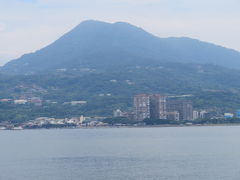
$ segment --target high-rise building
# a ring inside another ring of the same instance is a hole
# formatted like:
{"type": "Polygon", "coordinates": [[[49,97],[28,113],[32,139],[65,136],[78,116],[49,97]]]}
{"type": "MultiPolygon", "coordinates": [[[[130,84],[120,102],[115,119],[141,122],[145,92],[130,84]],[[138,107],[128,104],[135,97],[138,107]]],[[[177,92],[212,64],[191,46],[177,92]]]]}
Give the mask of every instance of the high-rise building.
{"type": "Polygon", "coordinates": [[[194,110],[193,113],[193,120],[202,119],[206,118],[207,111],[203,110],[199,111],[194,110]]]}
{"type": "Polygon", "coordinates": [[[159,94],[152,94],[154,95],[150,95],[150,118],[153,119],[167,119],[167,109],[166,100],[166,96],[163,96],[159,94]]]}
{"type": "Polygon", "coordinates": [[[167,114],[166,97],[159,94],[148,95],[146,94],[139,94],[134,97],[134,106],[135,120],[142,121],[147,118],[158,119],[167,119],[167,114]]]}
{"type": "Polygon", "coordinates": [[[202,119],[206,118],[207,112],[208,111],[203,110],[201,111],[199,111],[199,118],[202,119]]]}
{"type": "Polygon", "coordinates": [[[167,119],[171,121],[179,121],[179,112],[178,111],[174,111],[172,112],[167,112],[167,119]]]}
{"type": "Polygon", "coordinates": [[[199,111],[194,110],[193,113],[193,120],[195,120],[199,119],[199,111]]]}
{"type": "Polygon", "coordinates": [[[144,94],[141,94],[134,96],[134,103],[133,101],[134,107],[134,115],[135,113],[134,119],[138,121],[142,121],[147,118],[150,118],[150,95],[144,94]]]}
{"type": "Polygon", "coordinates": [[[186,101],[178,100],[176,101],[168,101],[167,104],[167,110],[168,112],[172,112],[176,111],[179,112],[179,119],[182,120],[191,120],[189,121],[193,120],[193,109],[192,102],[190,101],[186,101]]]}

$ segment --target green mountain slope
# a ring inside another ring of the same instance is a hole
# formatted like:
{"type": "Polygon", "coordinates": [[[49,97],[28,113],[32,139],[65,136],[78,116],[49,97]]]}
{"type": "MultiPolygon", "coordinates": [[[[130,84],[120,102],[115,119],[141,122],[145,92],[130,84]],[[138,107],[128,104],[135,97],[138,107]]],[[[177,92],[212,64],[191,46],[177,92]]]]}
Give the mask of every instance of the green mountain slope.
{"type": "Polygon", "coordinates": [[[142,29],[129,24],[120,22],[112,24],[98,21],[85,21],[53,43],[46,47],[34,53],[24,55],[20,58],[9,62],[1,70],[6,73],[29,74],[33,74],[38,72],[55,71],[56,69],[93,68],[98,70],[109,69],[120,66],[143,65],[147,65],[162,62],[175,62],[186,63],[209,64],[221,65],[221,66],[240,69],[240,53],[236,51],[211,44],[188,38],[159,38],[147,32],[142,29]]]}
{"type": "Polygon", "coordinates": [[[0,120],[27,120],[33,118],[42,116],[57,117],[67,117],[85,115],[90,115],[107,116],[111,115],[113,110],[119,108],[126,110],[131,110],[132,104],[132,99],[135,94],[142,93],[162,93],[168,95],[193,95],[186,98],[193,100],[195,109],[205,109],[214,110],[218,112],[224,112],[228,111],[233,112],[240,107],[240,84],[237,83],[240,77],[240,70],[234,70],[212,65],[203,65],[172,63],[165,63],[157,66],[146,66],[128,67],[124,69],[101,72],[82,73],[70,71],[51,73],[45,73],[33,75],[28,75],[10,76],[2,75],[0,79],[0,98],[10,98],[17,99],[23,97],[41,97],[45,102],[42,107],[5,105],[7,103],[0,103],[0,120]],[[83,100],[89,102],[85,105],[79,106],[64,105],[64,102],[76,101],[77,100],[83,100]],[[46,99],[56,103],[52,104],[46,103],[46,99]]]}

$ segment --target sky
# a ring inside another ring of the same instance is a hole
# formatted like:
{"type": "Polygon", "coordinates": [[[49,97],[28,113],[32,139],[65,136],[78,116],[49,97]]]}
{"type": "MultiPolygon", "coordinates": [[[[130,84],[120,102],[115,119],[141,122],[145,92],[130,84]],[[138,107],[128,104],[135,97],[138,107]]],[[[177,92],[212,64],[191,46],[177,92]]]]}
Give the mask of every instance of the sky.
{"type": "Polygon", "coordinates": [[[142,28],[149,32],[160,37],[190,37],[220,45],[240,51],[240,10],[240,0],[0,0],[0,66],[8,61],[19,57],[24,54],[33,52],[46,46],[56,40],[65,33],[69,31],[82,21],[91,19],[112,22],[122,21],[127,22],[142,28]]]}

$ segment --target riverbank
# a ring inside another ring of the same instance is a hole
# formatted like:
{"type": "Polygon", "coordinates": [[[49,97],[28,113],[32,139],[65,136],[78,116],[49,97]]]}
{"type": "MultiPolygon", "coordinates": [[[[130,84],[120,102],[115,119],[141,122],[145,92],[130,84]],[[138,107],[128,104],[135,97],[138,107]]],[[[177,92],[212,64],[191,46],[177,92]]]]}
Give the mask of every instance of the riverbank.
{"type": "Polygon", "coordinates": [[[170,124],[162,125],[150,125],[138,126],[132,125],[114,126],[88,126],[70,127],[61,127],[43,128],[20,128],[18,127],[10,129],[1,127],[0,130],[1,131],[14,131],[31,130],[45,130],[62,129],[96,129],[113,128],[157,128],[174,127],[202,127],[221,126],[240,126],[240,123],[226,123],[222,124],[196,124],[188,125],[184,124],[178,125],[168,125],[170,124]]]}

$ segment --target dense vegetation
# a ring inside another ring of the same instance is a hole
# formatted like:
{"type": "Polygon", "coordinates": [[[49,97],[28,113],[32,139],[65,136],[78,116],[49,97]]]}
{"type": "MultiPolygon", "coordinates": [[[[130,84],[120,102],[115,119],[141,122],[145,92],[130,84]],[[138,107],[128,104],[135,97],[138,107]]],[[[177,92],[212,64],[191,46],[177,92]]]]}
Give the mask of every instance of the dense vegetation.
{"type": "Polygon", "coordinates": [[[0,99],[6,98],[17,99],[32,97],[40,97],[43,101],[43,106],[35,106],[31,104],[21,105],[16,105],[4,102],[0,103],[0,121],[8,120],[13,121],[23,121],[43,116],[63,118],[83,115],[88,116],[110,116],[114,110],[119,108],[125,111],[131,110],[133,95],[140,93],[160,93],[171,96],[190,95],[182,98],[192,100],[196,109],[206,109],[213,111],[217,114],[225,112],[233,112],[240,108],[240,84],[236,83],[240,77],[240,72],[237,70],[232,70],[216,66],[208,65],[193,65],[170,63],[154,66],[135,66],[118,69],[114,69],[105,71],[85,72],[84,73],[70,70],[63,72],[55,72],[44,74],[13,76],[0,75],[0,99]],[[88,104],[72,106],[63,102],[83,100],[88,104]]]}

